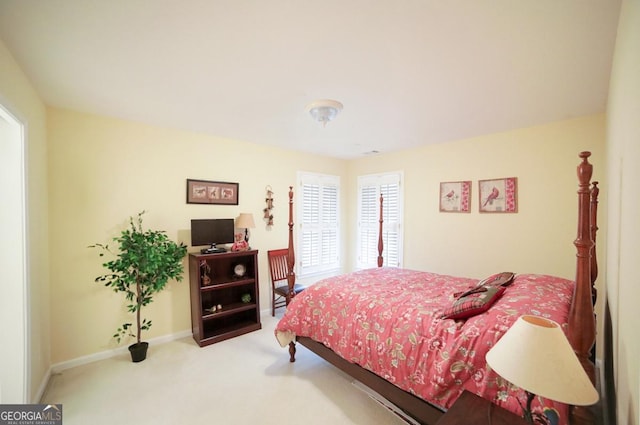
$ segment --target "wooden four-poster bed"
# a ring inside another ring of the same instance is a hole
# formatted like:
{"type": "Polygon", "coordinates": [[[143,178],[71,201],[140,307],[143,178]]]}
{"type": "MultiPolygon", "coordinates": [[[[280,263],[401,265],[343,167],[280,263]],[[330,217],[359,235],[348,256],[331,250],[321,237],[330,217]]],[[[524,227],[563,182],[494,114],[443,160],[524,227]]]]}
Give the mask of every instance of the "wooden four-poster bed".
{"type": "MultiPolygon", "coordinates": [[[[461,322],[442,318],[443,300],[450,303],[453,289],[469,289],[476,280],[382,267],[382,217],[380,223],[378,246],[378,269],[365,270],[322,281],[295,297],[275,331],[281,345],[289,344],[290,362],[295,361],[296,341],[328,361],[387,400],[419,423],[434,425],[465,388],[514,411],[518,410],[510,387],[485,365],[483,346],[492,345],[521,314],[538,314],[555,320],[562,325],[575,352],[591,381],[596,382],[592,351],[595,342],[596,324],[594,312],[596,293],[594,285],[598,272],[595,248],[597,226],[598,182],[591,182],[592,166],[588,160],[591,152],[581,152],[578,168],[578,217],[577,236],[574,242],[577,251],[575,282],[543,275],[518,275],[501,298],[485,312],[461,322]],[[382,298],[364,299],[370,293],[377,294],[380,288],[391,289],[395,298],[401,298],[401,304],[409,309],[396,311],[396,306],[382,298]],[[459,335],[460,339],[474,342],[473,347],[448,345],[449,335],[459,335]],[[397,372],[406,366],[424,368],[418,371],[397,372]],[[340,287],[340,282],[355,289],[355,295],[340,287]],[[423,327],[415,331],[405,326],[409,322],[423,327]],[[348,300],[356,305],[354,314],[349,312],[348,300]],[[332,295],[319,298],[321,290],[329,291],[332,295]],[[422,278],[434,282],[427,282],[428,290],[423,288],[422,278]],[[354,342],[346,333],[362,337],[354,342]],[[322,330],[310,330],[320,324],[326,327],[322,330]],[[454,361],[453,357],[460,353],[465,355],[454,361]],[[297,317],[289,309],[300,310],[297,317]],[[429,299],[421,306],[422,298],[429,299]]],[[[556,413],[571,425],[596,424],[593,409],[560,405],[551,401],[543,410],[556,413]]],[[[295,254],[293,240],[293,191],[289,190],[289,211],[288,280],[291,288],[295,281],[295,254]]],[[[380,218],[383,206],[380,198],[380,218]]]]}

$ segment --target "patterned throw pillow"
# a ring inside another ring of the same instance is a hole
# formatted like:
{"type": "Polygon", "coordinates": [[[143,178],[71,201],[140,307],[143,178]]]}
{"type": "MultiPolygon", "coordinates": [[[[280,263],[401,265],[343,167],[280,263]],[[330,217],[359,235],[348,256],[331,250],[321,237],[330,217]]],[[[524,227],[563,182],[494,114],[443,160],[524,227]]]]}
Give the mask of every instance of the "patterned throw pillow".
{"type": "Polygon", "coordinates": [[[461,297],[456,300],[453,305],[446,309],[442,317],[445,319],[464,319],[484,312],[489,309],[491,305],[500,298],[506,289],[504,286],[499,286],[495,287],[491,286],[479,289],[472,293],[461,297]]]}
{"type": "Polygon", "coordinates": [[[447,319],[465,319],[484,312],[490,308],[503,294],[507,286],[511,284],[515,275],[511,272],[503,272],[491,276],[479,282],[477,286],[461,294],[454,294],[457,298],[452,306],[451,306],[444,311],[442,318],[447,319]]]}

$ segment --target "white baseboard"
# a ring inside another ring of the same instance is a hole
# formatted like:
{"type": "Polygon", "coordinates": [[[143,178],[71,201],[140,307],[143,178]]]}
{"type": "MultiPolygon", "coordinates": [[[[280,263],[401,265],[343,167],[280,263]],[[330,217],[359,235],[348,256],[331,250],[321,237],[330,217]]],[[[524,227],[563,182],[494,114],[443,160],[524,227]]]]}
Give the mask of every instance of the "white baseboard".
{"type": "Polygon", "coordinates": [[[44,395],[49,383],[51,377],[52,371],[50,367],[45,374],[38,389],[38,390],[35,395],[34,400],[30,401],[30,403],[40,403],[44,395]]]}
{"type": "MultiPolygon", "coordinates": [[[[88,355],[55,364],[51,366],[49,376],[52,373],[58,373],[61,371],[74,367],[113,357],[127,352],[128,350],[126,346],[125,346],[88,355]]],[[[186,330],[178,333],[153,338],[147,341],[151,345],[161,344],[184,338],[192,335],[192,330],[186,330]]]]}
{"type": "Polygon", "coordinates": [[[260,310],[260,311],[261,321],[262,319],[262,318],[267,316],[271,317],[271,307],[268,307],[268,308],[260,310]]]}

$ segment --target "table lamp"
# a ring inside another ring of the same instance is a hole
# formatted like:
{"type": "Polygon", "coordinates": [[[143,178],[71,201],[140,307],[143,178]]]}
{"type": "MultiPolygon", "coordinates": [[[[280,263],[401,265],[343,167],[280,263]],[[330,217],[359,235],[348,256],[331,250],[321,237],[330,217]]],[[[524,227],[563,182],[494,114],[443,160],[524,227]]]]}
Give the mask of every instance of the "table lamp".
{"type": "Polygon", "coordinates": [[[503,378],[524,390],[527,396],[526,407],[519,401],[523,411],[523,417],[532,425],[535,416],[531,410],[531,404],[535,395],[552,400],[572,405],[584,406],[596,403],[599,398],[598,393],[584,370],[559,324],[551,320],[536,316],[526,315],[519,318],[486,355],[486,360],[490,367],[503,378]]]}
{"type": "Polygon", "coordinates": [[[248,232],[248,228],[255,228],[255,225],[252,213],[240,213],[236,220],[236,228],[245,228],[245,240],[248,244],[249,239],[248,232]]]}

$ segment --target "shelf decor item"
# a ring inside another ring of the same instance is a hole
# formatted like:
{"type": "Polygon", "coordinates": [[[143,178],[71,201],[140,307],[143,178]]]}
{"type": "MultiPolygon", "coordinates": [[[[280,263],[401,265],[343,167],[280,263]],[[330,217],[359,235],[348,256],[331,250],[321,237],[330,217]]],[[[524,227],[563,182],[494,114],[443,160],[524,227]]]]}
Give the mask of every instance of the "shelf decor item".
{"type": "Polygon", "coordinates": [[[233,244],[232,243],[231,251],[234,252],[245,251],[249,250],[249,246],[247,241],[245,239],[244,235],[241,233],[236,233],[235,236],[235,240],[233,244]]]}
{"type": "Polygon", "coordinates": [[[112,239],[118,244],[117,252],[112,251],[107,244],[94,244],[89,248],[99,248],[101,257],[107,253],[115,256],[115,259],[101,264],[110,272],[95,278],[95,282],[101,283],[116,292],[123,293],[128,304],[127,308],[129,313],[134,313],[136,318],[135,326],[130,322],[122,324],[113,336],[119,342],[127,336],[135,338],[137,342],[129,346],[133,363],[143,361],[146,357],[148,343],[141,340],[142,331],[150,330],[153,321],[141,317],[141,309],[153,301],[153,296],[164,289],[169,280],[181,281],[183,276],[183,267],[182,260],[187,252],[187,248],[183,243],[177,244],[168,238],[165,231],[144,230],[142,226],[143,211],[137,215],[137,219],[129,218],[129,227],[121,232],[120,236],[112,239]]]}
{"type": "Polygon", "coordinates": [[[235,265],[234,270],[234,276],[238,277],[242,277],[245,275],[246,271],[246,267],[242,263],[235,265]]]}
{"type": "Polygon", "coordinates": [[[187,179],[187,198],[186,202],[189,204],[206,204],[229,205],[238,205],[239,183],[224,182],[187,179]]]}
{"type": "Polygon", "coordinates": [[[440,205],[439,212],[459,212],[470,213],[471,196],[470,198],[471,190],[471,181],[460,181],[456,182],[440,182],[440,205]]]}
{"type": "MultiPolygon", "coordinates": [[[[255,228],[255,224],[254,219],[252,213],[240,213],[236,220],[236,224],[235,224],[237,228],[244,229],[244,241],[249,243],[249,229],[255,228]]],[[[248,244],[247,247],[248,249],[248,244]]]]}
{"type": "Polygon", "coordinates": [[[209,275],[211,271],[210,267],[206,261],[201,261],[200,265],[201,271],[202,286],[208,286],[212,283],[211,279],[209,275]]]}

